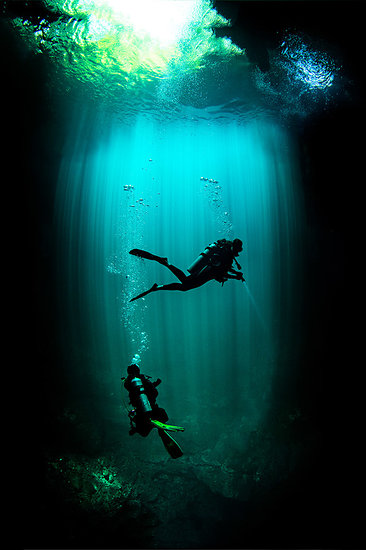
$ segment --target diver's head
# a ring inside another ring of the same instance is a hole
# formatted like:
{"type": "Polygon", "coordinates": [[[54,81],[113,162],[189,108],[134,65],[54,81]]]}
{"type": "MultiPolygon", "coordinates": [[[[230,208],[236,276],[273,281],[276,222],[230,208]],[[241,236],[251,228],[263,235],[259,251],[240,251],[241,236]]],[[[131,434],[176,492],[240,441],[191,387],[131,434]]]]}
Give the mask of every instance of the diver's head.
{"type": "Polygon", "coordinates": [[[138,376],[140,373],[140,369],[137,364],[132,364],[128,366],[127,369],[128,374],[135,376],[138,376]]]}
{"type": "Polygon", "coordinates": [[[243,244],[241,240],[239,239],[234,239],[233,244],[233,251],[235,256],[237,256],[243,249],[243,244]]]}

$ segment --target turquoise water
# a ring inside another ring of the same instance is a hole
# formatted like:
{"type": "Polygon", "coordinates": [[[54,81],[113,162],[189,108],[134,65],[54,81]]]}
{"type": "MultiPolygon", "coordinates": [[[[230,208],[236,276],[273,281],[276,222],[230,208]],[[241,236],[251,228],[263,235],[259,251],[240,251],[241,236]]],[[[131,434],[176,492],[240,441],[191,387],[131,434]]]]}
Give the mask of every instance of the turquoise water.
{"type": "MultiPolygon", "coordinates": [[[[40,365],[36,384],[41,422],[36,480],[39,499],[30,533],[36,547],[202,548],[271,546],[290,547],[313,542],[301,537],[318,479],[319,430],[315,417],[321,375],[317,370],[329,350],[329,334],[337,321],[331,319],[334,298],[339,296],[339,266],[333,269],[340,246],[334,218],[324,221],[322,208],[328,203],[326,181],[311,179],[318,168],[312,154],[328,174],[320,137],[313,149],[304,136],[315,119],[335,110],[346,82],[341,63],[325,41],[285,25],[260,46],[267,54],[265,70],[251,53],[249,28],[229,39],[229,22],[207,0],[195,1],[193,15],[172,44],[159,28],[159,20],[139,34],[132,24],[131,13],[120,14],[113,3],[51,0],[35,4],[24,3],[8,8],[14,51],[20,67],[27,67],[26,79],[38,106],[35,116],[26,103],[21,110],[31,122],[27,135],[31,170],[36,192],[31,201],[38,232],[36,283],[41,328],[35,327],[40,365]],[[157,292],[131,303],[129,299],[153,286],[177,281],[163,265],[129,255],[129,249],[140,248],[164,257],[184,271],[207,245],[221,238],[243,240],[243,251],[238,258],[246,281],[211,282],[188,292],[157,292]],[[177,460],[171,460],[155,431],[145,438],[129,435],[128,396],[120,381],[132,361],[137,361],[143,373],[162,380],[156,402],[168,412],[169,422],[186,428],[175,436],[185,454],[177,460]]],[[[136,28],[149,24],[145,17],[136,28]]]]}
{"type": "MultiPolygon", "coordinates": [[[[91,354],[95,365],[88,374],[91,380],[103,378],[112,391],[135,353],[139,354],[144,372],[163,379],[161,397],[174,412],[175,421],[187,415],[187,399],[208,404],[213,396],[225,405],[225,417],[231,421],[243,416],[251,427],[256,425],[267,411],[271,398],[271,383],[273,372],[285,346],[290,358],[296,358],[297,341],[295,313],[301,301],[301,228],[303,213],[296,148],[288,132],[272,121],[254,120],[244,126],[203,121],[172,121],[165,124],[140,118],[129,129],[117,121],[91,120],[78,112],[71,124],[70,133],[59,171],[56,219],[60,250],[59,275],[70,295],[63,296],[69,338],[75,348],[91,354]],[[174,280],[173,275],[159,264],[128,255],[131,248],[141,248],[166,257],[184,270],[208,243],[223,237],[231,239],[239,236],[245,244],[240,259],[246,282],[228,281],[222,288],[216,281],[188,293],[168,292],[151,295],[129,304],[131,298],[155,283],[164,284],[174,280]],[[218,183],[204,181],[202,176],[218,183]]],[[[221,406],[210,414],[213,422],[220,422],[221,406]]]]}
{"type": "MultiPolygon", "coordinates": [[[[123,483],[130,482],[143,467],[143,482],[139,479],[134,489],[160,517],[167,514],[169,521],[189,511],[185,499],[178,501],[167,486],[174,478],[182,492],[188,490],[183,475],[197,480],[198,503],[204,487],[217,496],[244,501],[263,484],[272,485],[284,466],[282,460],[273,467],[273,451],[264,442],[252,442],[263,429],[277,399],[273,394],[273,384],[284,366],[301,360],[302,262],[302,227],[304,214],[297,151],[290,132],[272,120],[256,119],[244,125],[203,120],[158,122],[140,117],[128,128],[121,121],[77,112],[70,122],[69,134],[61,160],[57,185],[55,219],[58,241],[58,267],[63,365],[77,398],[70,402],[70,410],[86,408],[85,414],[103,418],[104,444],[99,450],[117,470],[128,462],[130,471],[123,483]],[[160,291],[130,304],[129,299],[156,283],[163,284],[174,281],[174,276],[160,264],[128,255],[130,248],[142,248],[167,258],[184,271],[206,245],[221,237],[243,239],[244,249],[239,258],[246,282],[228,281],[223,287],[215,281],[186,293],[160,291]],[[147,440],[128,436],[127,393],[120,395],[120,380],[137,353],[141,371],[162,381],[157,402],[167,410],[171,423],[186,427],[176,438],[185,453],[177,466],[167,455],[155,432],[147,440]],[[153,490],[156,467],[164,468],[164,481],[153,490]],[[253,464],[253,453],[260,452],[257,462],[253,464]],[[159,503],[156,508],[156,489],[159,503]]],[[[157,529],[164,545],[176,540],[169,528],[157,529]]],[[[288,424],[301,413],[292,405],[286,409],[284,422],[288,424]]],[[[185,544],[198,544],[194,528],[187,538],[177,537],[185,544]]]]}

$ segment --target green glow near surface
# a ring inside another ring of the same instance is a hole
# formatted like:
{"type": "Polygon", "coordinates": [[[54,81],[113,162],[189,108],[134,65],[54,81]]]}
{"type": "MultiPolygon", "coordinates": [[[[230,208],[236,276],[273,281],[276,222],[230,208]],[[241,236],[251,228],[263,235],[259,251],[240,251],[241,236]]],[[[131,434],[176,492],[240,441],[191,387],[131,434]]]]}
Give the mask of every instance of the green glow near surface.
{"type": "Polygon", "coordinates": [[[124,91],[139,91],[175,72],[181,76],[188,73],[194,73],[208,65],[212,56],[218,56],[222,59],[244,54],[242,50],[232,43],[230,39],[216,37],[212,28],[226,26],[230,23],[215,11],[209,0],[118,0],[45,0],[44,4],[50,11],[61,15],[55,19],[36,21],[18,18],[13,22],[17,30],[37,53],[46,53],[66,75],[78,81],[86,82],[95,88],[103,87],[103,94],[115,95],[124,91]]]}
{"type": "Polygon", "coordinates": [[[169,46],[175,44],[182,34],[184,28],[190,21],[193,15],[193,11],[199,3],[197,0],[176,0],[172,3],[167,0],[140,0],[136,2],[129,2],[117,0],[105,0],[97,3],[110,9],[112,14],[122,22],[126,22],[136,33],[158,44],[169,46]]]}

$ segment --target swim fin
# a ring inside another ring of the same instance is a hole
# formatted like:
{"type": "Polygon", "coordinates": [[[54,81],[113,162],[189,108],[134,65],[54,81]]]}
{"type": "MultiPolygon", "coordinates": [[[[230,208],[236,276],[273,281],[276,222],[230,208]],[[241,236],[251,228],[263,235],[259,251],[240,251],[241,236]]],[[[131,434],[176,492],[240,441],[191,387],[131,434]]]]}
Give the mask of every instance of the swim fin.
{"type": "Polygon", "coordinates": [[[157,420],[151,419],[150,418],[151,423],[152,423],[157,427],[167,431],[182,431],[182,433],[185,429],[185,428],[177,426],[165,424],[157,420]]]}
{"type": "Polygon", "coordinates": [[[143,297],[151,292],[155,291],[156,290],[158,285],[155,283],[150,289],[146,291],[131,299],[130,302],[132,302],[138,299],[143,297]]]}
{"type": "Polygon", "coordinates": [[[183,454],[183,452],[178,444],[171,435],[164,430],[160,428],[159,427],[158,432],[167,451],[170,454],[171,458],[175,459],[181,457],[183,454]]]}
{"type": "Polygon", "coordinates": [[[160,257],[143,250],[139,249],[133,249],[129,251],[129,254],[134,255],[141,258],[146,259],[157,261],[159,263],[166,264],[167,262],[167,258],[160,257]]]}

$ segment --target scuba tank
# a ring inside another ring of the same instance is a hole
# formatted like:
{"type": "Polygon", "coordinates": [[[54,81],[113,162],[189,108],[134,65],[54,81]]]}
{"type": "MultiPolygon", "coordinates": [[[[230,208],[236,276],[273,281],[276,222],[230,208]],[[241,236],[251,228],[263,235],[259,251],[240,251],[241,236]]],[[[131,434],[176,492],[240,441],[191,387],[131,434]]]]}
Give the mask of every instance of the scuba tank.
{"type": "Polygon", "coordinates": [[[184,427],[169,425],[164,423],[168,418],[165,410],[158,407],[154,403],[154,413],[153,411],[144,386],[142,379],[135,375],[129,382],[126,388],[129,392],[130,396],[130,402],[135,408],[128,413],[130,419],[131,427],[129,434],[138,433],[145,438],[155,426],[158,430],[158,433],[169,455],[174,459],[181,457],[184,453],[175,439],[167,432],[172,431],[184,431],[184,427]],[[153,414],[154,418],[150,418],[153,414]]]}
{"type": "Polygon", "coordinates": [[[139,413],[150,415],[152,409],[144,387],[141,378],[135,377],[130,381],[131,392],[133,392],[133,397],[136,402],[136,408],[139,413]]]}
{"type": "Polygon", "coordinates": [[[197,275],[201,273],[207,267],[211,264],[211,260],[213,256],[213,250],[218,247],[216,243],[212,243],[202,252],[200,254],[187,270],[191,275],[197,275]]]}

